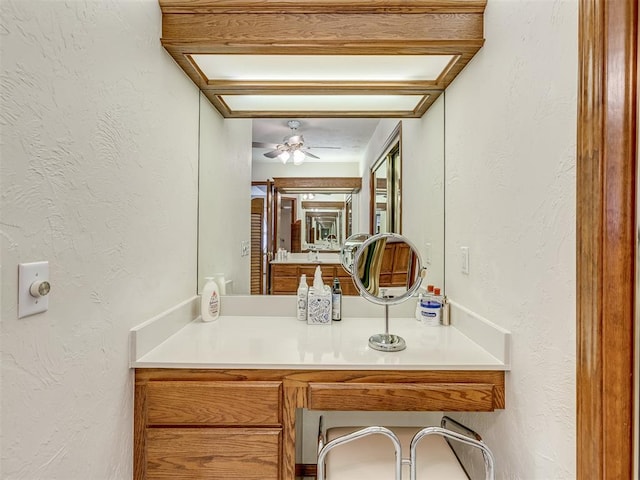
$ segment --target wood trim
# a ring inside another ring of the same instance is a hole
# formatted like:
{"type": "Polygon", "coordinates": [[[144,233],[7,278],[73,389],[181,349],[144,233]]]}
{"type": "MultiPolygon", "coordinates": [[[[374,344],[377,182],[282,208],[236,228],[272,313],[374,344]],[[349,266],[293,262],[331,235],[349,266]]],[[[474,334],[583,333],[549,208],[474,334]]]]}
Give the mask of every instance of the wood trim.
{"type": "Polygon", "coordinates": [[[343,210],[345,207],[345,202],[333,201],[302,201],[302,209],[322,208],[323,209],[334,209],[343,210]]]}
{"type": "Polygon", "coordinates": [[[275,177],[273,180],[275,188],[281,193],[294,193],[298,191],[315,192],[336,192],[343,191],[346,193],[350,193],[359,191],[361,187],[362,181],[361,177],[275,177]]]}
{"type": "Polygon", "coordinates": [[[163,13],[280,13],[284,12],[315,13],[337,12],[350,13],[354,12],[383,13],[390,11],[401,13],[435,13],[443,11],[453,13],[483,13],[486,6],[486,0],[413,0],[409,2],[405,0],[218,0],[214,1],[210,0],[158,0],[163,13]]]}
{"type": "Polygon", "coordinates": [[[327,0],[159,0],[162,11],[162,44],[180,66],[224,117],[242,118],[263,117],[375,117],[420,118],[484,44],[484,12],[487,0],[327,0]],[[453,59],[436,79],[428,81],[382,82],[343,82],[339,81],[277,82],[265,81],[243,82],[207,78],[191,58],[193,54],[320,55],[454,55],[453,59]],[[395,111],[233,111],[221,96],[235,94],[276,94],[337,95],[352,94],[356,91],[361,94],[412,94],[424,97],[411,110],[395,111]]]}
{"type": "Polygon", "coordinates": [[[146,379],[138,380],[136,375],[134,401],[134,427],[133,450],[133,480],[145,480],[147,477],[147,433],[146,429],[147,421],[147,414],[146,379]]]}
{"type": "Polygon", "coordinates": [[[634,316],[635,294],[634,284],[635,246],[636,177],[637,26],[638,6],[636,1],[581,0],[579,19],[579,70],[577,164],[577,479],[625,479],[632,477],[633,461],[634,316]]]}

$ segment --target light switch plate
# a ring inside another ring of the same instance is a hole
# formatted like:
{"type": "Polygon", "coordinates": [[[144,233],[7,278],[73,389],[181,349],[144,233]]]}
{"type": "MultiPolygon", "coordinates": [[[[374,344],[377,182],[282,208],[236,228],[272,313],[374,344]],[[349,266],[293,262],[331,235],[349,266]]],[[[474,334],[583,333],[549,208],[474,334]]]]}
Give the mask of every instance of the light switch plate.
{"type": "Polygon", "coordinates": [[[469,274],[469,247],[461,247],[461,272],[464,274],[469,274]]]}
{"type": "Polygon", "coordinates": [[[19,277],[18,284],[18,318],[22,318],[48,310],[48,295],[37,297],[32,296],[30,292],[31,285],[35,282],[40,281],[49,281],[49,263],[46,261],[20,264],[18,272],[19,277]]]}
{"type": "Polygon", "coordinates": [[[425,264],[427,265],[431,265],[432,261],[432,244],[429,242],[427,242],[425,248],[425,264]]]}

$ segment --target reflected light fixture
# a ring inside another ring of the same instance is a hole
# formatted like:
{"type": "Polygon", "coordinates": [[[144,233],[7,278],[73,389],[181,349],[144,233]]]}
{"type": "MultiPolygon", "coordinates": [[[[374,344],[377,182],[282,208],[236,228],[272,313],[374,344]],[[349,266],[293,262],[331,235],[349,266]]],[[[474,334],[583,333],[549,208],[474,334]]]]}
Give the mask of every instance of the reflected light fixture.
{"type": "Polygon", "coordinates": [[[283,164],[286,164],[290,157],[290,153],[288,151],[284,151],[277,156],[279,157],[283,164]]]}
{"type": "Polygon", "coordinates": [[[305,158],[305,153],[299,150],[295,150],[293,153],[293,161],[294,165],[299,165],[303,163],[305,158]]]}

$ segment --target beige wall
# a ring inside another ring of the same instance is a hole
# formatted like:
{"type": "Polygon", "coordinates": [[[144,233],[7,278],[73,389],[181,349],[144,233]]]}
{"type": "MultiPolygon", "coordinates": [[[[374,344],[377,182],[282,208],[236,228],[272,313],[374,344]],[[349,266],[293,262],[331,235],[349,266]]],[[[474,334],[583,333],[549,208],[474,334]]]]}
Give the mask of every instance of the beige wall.
{"type": "Polygon", "coordinates": [[[161,14],[156,0],[120,1],[41,1],[3,0],[0,4],[1,41],[0,112],[0,178],[2,294],[1,479],[130,479],[132,474],[132,374],[128,367],[128,329],[196,294],[198,90],[160,46],[161,14]],[[47,313],[18,320],[16,310],[18,263],[49,260],[52,289],[47,313]]]}
{"type": "Polygon", "coordinates": [[[539,479],[575,479],[575,244],[575,187],[577,64],[577,2],[565,0],[489,0],[485,17],[485,45],[446,92],[446,291],[452,299],[512,332],[512,371],[506,375],[506,410],[490,414],[457,415],[480,431],[497,456],[498,478],[539,479]],[[470,247],[470,275],[460,273],[460,246],[470,247]]]}

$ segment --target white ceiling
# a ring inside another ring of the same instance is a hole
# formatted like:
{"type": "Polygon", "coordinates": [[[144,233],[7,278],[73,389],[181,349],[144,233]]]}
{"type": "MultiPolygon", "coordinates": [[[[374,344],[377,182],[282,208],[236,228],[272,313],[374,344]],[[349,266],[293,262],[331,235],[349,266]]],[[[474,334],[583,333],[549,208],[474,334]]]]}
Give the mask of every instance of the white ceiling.
{"type": "MultiPolygon", "coordinates": [[[[358,162],[364,153],[365,149],[379,122],[377,118],[293,118],[289,119],[253,119],[253,142],[259,142],[277,144],[282,142],[284,138],[291,135],[291,130],[286,123],[290,120],[297,120],[301,123],[296,133],[303,135],[305,142],[305,148],[321,159],[317,160],[307,157],[305,162],[337,163],[342,162],[358,162]],[[323,146],[334,147],[341,147],[338,149],[328,149],[318,148],[323,146]]],[[[272,150],[268,148],[253,148],[253,161],[263,163],[280,163],[279,158],[271,159],[267,158],[263,154],[272,150]]]]}

